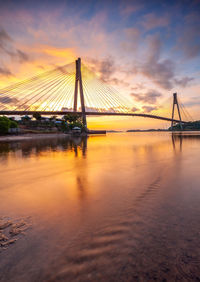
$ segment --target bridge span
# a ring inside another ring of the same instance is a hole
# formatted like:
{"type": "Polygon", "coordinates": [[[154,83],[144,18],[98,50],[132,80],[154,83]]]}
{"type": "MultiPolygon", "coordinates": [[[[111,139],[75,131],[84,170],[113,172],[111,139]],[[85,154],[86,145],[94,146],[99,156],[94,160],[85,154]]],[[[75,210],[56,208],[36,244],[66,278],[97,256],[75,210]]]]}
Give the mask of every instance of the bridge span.
{"type": "Polygon", "coordinates": [[[168,117],[157,115],[153,113],[135,113],[131,108],[125,98],[120,96],[114,89],[104,83],[92,72],[83,64],[83,75],[82,77],[81,64],[81,59],[79,58],[75,62],[62,67],[58,67],[52,70],[15,84],[0,90],[0,115],[31,115],[38,113],[41,115],[64,115],[68,114],[75,115],[81,115],[84,127],[87,128],[86,116],[125,116],[140,117],[161,120],[171,122],[171,127],[173,127],[173,123],[179,123],[181,128],[186,121],[182,121],[181,114],[182,109],[177,97],[177,93],[173,93],[172,115],[168,117]],[[179,115],[177,120],[174,115],[176,107],[179,115]]]}
{"type": "MultiPolygon", "coordinates": [[[[101,112],[85,112],[85,115],[88,116],[123,116],[142,117],[146,118],[157,119],[167,121],[180,123],[180,120],[178,120],[170,118],[154,115],[149,114],[145,114],[127,113],[119,113],[101,112]]],[[[82,112],[74,111],[0,111],[0,115],[13,115],[11,116],[20,115],[32,115],[36,113],[38,113],[41,115],[65,115],[69,114],[74,115],[78,115],[82,116],[83,114],[82,112]]],[[[181,121],[181,123],[188,123],[185,121],[181,121]]]]}

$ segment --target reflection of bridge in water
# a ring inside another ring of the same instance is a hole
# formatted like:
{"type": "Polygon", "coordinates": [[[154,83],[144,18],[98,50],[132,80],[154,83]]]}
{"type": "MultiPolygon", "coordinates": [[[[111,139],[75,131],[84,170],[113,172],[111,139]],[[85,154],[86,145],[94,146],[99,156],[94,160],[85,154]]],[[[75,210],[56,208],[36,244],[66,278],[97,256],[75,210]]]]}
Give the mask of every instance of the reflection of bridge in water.
{"type": "Polygon", "coordinates": [[[41,153],[49,151],[73,151],[75,155],[75,157],[79,157],[79,153],[80,155],[81,153],[82,157],[86,157],[87,145],[87,141],[88,137],[86,136],[70,137],[72,136],[60,136],[62,137],[39,138],[22,140],[18,140],[14,142],[0,142],[0,151],[1,157],[7,156],[6,155],[10,152],[14,152],[18,153],[19,158],[21,154],[21,157],[25,158],[29,157],[33,155],[39,156],[41,153]]]}
{"type": "Polygon", "coordinates": [[[69,64],[41,74],[10,86],[0,90],[0,115],[32,115],[37,112],[42,115],[64,115],[68,114],[81,115],[85,126],[87,128],[86,116],[127,116],[157,119],[171,122],[172,124],[176,123],[180,123],[180,126],[187,121],[181,119],[181,112],[185,112],[178,100],[176,92],[173,95],[173,101],[172,116],[165,117],[157,114],[141,113],[133,112],[130,106],[130,102],[122,96],[114,89],[103,82],[89,69],[84,64],[81,68],[81,59],[79,58],[76,62],[76,66],[74,69],[74,63],[69,64]],[[177,107],[178,117],[177,120],[174,115],[175,111],[175,107],[177,107]]]}
{"type": "MultiPolygon", "coordinates": [[[[10,152],[16,152],[20,158],[20,154],[22,158],[30,157],[32,155],[39,155],[44,152],[51,151],[53,152],[58,151],[69,151],[74,152],[75,158],[87,158],[88,140],[102,138],[99,136],[79,136],[75,137],[69,136],[59,136],[61,137],[45,138],[38,138],[32,139],[20,140],[13,142],[0,142],[0,153],[2,158],[10,152]]],[[[188,141],[192,140],[196,141],[200,141],[200,133],[191,132],[183,132],[185,133],[177,132],[173,132],[171,136],[172,145],[174,149],[181,149],[184,141],[188,141]]]]}
{"type": "Polygon", "coordinates": [[[196,140],[200,141],[200,131],[199,133],[195,132],[175,132],[171,134],[172,141],[173,147],[175,150],[179,148],[180,151],[182,151],[182,149],[183,141],[186,140],[184,141],[196,140]]]}

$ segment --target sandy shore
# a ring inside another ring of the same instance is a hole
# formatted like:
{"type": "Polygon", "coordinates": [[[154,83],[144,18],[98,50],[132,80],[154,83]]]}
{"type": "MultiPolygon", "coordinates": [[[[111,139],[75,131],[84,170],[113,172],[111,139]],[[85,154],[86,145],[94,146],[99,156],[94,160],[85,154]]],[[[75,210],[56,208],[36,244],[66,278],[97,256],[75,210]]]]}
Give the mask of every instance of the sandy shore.
{"type": "Polygon", "coordinates": [[[61,137],[68,136],[68,134],[60,133],[41,134],[33,134],[29,133],[31,134],[15,135],[10,135],[4,136],[0,136],[0,142],[15,141],[28,140],[37,139],[46,138],[50,138],[61,137]]]}

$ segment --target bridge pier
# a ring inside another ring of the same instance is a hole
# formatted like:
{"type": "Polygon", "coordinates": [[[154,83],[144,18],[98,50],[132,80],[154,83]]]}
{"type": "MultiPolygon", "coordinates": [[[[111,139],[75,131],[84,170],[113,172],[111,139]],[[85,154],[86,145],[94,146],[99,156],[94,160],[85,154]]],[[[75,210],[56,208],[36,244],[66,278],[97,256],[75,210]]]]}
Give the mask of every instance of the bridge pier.
{"type": "Polygon", "coordinates": [[[87,128],[86,114],[85,109],[84,97],[82,81],[81,66],[81,60],[79,57],[77,61],[76,59],[76,72],[75,83],[74,100],[74,106],[73,111],[76,112],[77,112],[77,105],[78,91],[79,89],[81,105],[82,116],[83,124],[86,130],[87,128]]]}
{"type": "Polygon", "coordinates": [[[180,121],[179,122],[181,130],[183,129],[182,125],[182,121],[181,116],[179,105],[177,97],[177,93],[173,93],[173,100],[172,115],[171,128],[173,132],[173,127],[175,120],[174,122],[174,118],[175,104],[177,107],[179,118],[180,121]]]}

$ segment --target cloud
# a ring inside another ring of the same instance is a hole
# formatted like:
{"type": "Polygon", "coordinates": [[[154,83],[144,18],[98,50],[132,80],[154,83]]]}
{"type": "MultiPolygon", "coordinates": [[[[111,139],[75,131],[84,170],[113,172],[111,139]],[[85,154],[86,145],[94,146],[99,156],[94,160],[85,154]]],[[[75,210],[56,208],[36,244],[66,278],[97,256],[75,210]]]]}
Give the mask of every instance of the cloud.
{"type": "Polygon", "coordinates": [[[129,87],[129,83],[121,79],[117,78],[116,77],[116,72],[123,72],[123,69],[119,66],[116,65],[114,60],[112,57],[108,57],[101,60],[96,59],[92,58],[87,58],[87,62],[89,63],[89,67],[93,72],[98,74],[99,77],[103,82],[116,85],[121,85],[125,87],[129,87]]]}
{"type": "Polygon", "coordinates": [[[141,66],[139,71],[145,76],[151,80],[156,84],[161,87],[168,90],[173,88],[173,84],[174,72],[175,67],[174,64],[171,60],[167,59],[162,60],[160,59],[161,49],[161,43],[160,39],[156,36],[157,37],[151,37],[149,40],[149,55],[147,61],[142,65],[141,66]]]}
{"type": "Polygon", "coordinates": [[[143,106],[142,108],[144,112],[145,113],[149,113],[153,111],[159,109],[155,106],[143,106]]]}
{"type": "Polygon", "coordinates": [[[131,110],[133,112],[137,112],[139,109],[136,107],[132,107],[131,110]]]}
{"type": "Polygon", "coordinates": [[[145,29],[146,30],[150,30],[155,28],[166,27],[169,23],[169,18],[166,16],[161,16],[163,17],[154,14],[152,13],[148,13],[150,14],[146,14],[143,18],[142,21],[142,25],[145,29]]]}
{"type": "Polygon", "coordinates": [[[180,86],[183,87],[185,87],[193,80],[195,79],[191,77],[184,77],[180,79],[174,79],[175,83],[180,86]]]}
{"type": "Polygon", "coordinates": [[[106,58],[99,60],[101,59],[96,59],[92,58],[88,57],[90,58],[86,58],[86,62],[88,65],[90,70],[94,73],[98,75],[103,82],[107,82],[111,77],[112,75],[115,71],[115,65],[114,60],[110,57],[106,58]]]}
{"type": "Polygon", "coordinates": [[[50,46],[44,46],[43,48],[43,52],[51,56],[62,58],[63,60],[69,57],[74,58],[76,57],[76,55],[73,49],[71,48],[61,48],[50,46]]]}
{"type": "Polygon", "coordinates": [[[200,24],[200,20],[199,13],[195,12],[192,13],[187,15],[184,19],[184,24],[178,31],[178,39],[176,47],[180,52],[184,54],[187,59],[192,59],[200,55],[200,30],[199,28],[200,24]]]}
{"type": "Polygon", "coordinates": [[[109,83],[116,85],[116,86],[121,85],[125,87],[129,87],[127,86],[131,85],[127,82],[123,80],[119,79],[115,77],[113,78],[112,78],[106,81],[109,83]]]}
{"type": "Polygon", "coordinates": [[[3,29],[0,29],[0,49],[4,50],[6,48],[6,44],[11,41],[12,41],[11,37],[9,36],[7,32],[3,29]]]}
{"type": "Polygon", "coordinates": [[[122,17],[126,18],[130,16],[132,14],[140,10],[144,7],[143,1],[122,1],[122,3],[120,9],[120,13],[122,17]]]}
{"type": "Polygon", "coordinates": [[[184,87],[187,86],[188,83],[194,79],[191,77],[176,78],[175,69],[176,68],[175,64],[172,60],[168,59],[161,59],[161,50],[162,44],[160,38],[157,36],[151,36],[147,38],[148,46],[148,51],[146,57],[146,61],[144,58],[144,64],[143,62],[139,64],[132,69],[132,71],[136,73],[140,73],[146,77],[154,83],[160,87],[164,89],[170,90],[176,85],[184,87]]]}
{"type": "Polygon", "coordinates": [[[101,79],[106,82],[114,72],[115,70],[115,66],[114,62],[112,58],[108,58],[106,59],[101,61],[100,65],[100,69],[99,70],[101,74],[101,79]]]}
{"type": "Polygon", "coordinates": [[[150,104],[155,104],[157,102],[157,98],[161,97],[162,95],[162,94],[155,90],[150,90],[146,93],[138,94],[133,93],[129,94],[138,102],[142,102],[150,104]]]}
{"type": "Polygon", "coordinates": [[[24,62],[29,60],[29,56],[24,52],[18,49],[16,51],[16,55],[18,58],[20,62],[24,62]]]}
{"type": "Polygon", "coordinates": [[[199,106],[200,104],[200,97],[198,96],[193,96],[195,97],[190,97],[188,100],[184,102],[184,106],[187,107],[199,106]]]}
{"type": "Polygon", "coordinates": [[[139,46],[141,35],[141,31],[137,28],[134,27],[124,28],[123,32],[125,36],[126,37],[122,40],[124,41],[120,41],[120,45],[119,45],[123,53],[125,51],[130,53],[131,54],[137,51],[139,46]]]}
{"type": "Polygon", "coordinates": [[[55,64],[55,69],[56,69],[62,73],[66,75],[67,74],[72,74],[74,72],[75,66],[74,67],[74,68],[70,66],[72,65],[62,66],[56,66],[55,64]]]}
{"type": "Polygon", "coordinates": [[[160,59],[161,49],[161,41],[159,37],[157,36],[152,36],[148,38],[148,49],[147,58],[145,62],[140,64],[140,65],[133,68],[133,72],[142,74],[149,79],[154,82],[158,86],[168,90],[172,88],[173,87],[174,69],[175,68],[174,64],[171,60],[167,59],[163,60],[160,59]]]}
{"type": "Polygon", "coordinates": [[[105,82],[106,82],[110,79],[112,74],[114,73],[116,69],[115,68],[115,64],[113,58],[109,57],[101,60],[90,58],[86,59],[92,64],[91,68],[92,66],[93,71],[97,71],[100,75],[100,79],[105,82]]]}
{"type": "Polygon", "coordinates": [[[134,87],[130,87],[132,88],[130,89],[134,91],[137,90],[145,89],[145,87],[143,83],[136,83],[134,87]]]}
{"type": "Polygon", "coordinates": [[[9,69],[0,67],[0,75],[5,76],[12,76],[13,75],[9,69]]]}
{"type": "Polygon", "coordinates": [[[0,103],[3,104],[16,104],[14,103],[18,102],[18,99],[7,96],[6,96],[1,97],[0,95],[0,103]]]}
{"type": "Polygon", "coordinates": [[[8,50],[6,51],[7,53],[8,54],[14,59],[21,63],[26,62],[29,60],[29,56],[25,53],[22,51],[18,49],[14,51],[8,51],[8,50]]]}
{"type": "Polygon", "coordinates": [[[125,97],[129,92],[146,94],[144,90],[138,85],[134,85],[138,82],[145,81],[145,89],[161,87],[165,89],[170,89],[176,84],[183,87],[192,81],[180,76],[176,80],[175,65],[176,58],[169,57],[169,48],[173,47],[174,42],[171,42],[172,35],[163,33],[161,38],[158,36],[149,35],[156,31],[145,32],[160,26],[164,27],[167,23],[167,17],[161,18],[162,12],[155,10],[158,15],[157,19],[154,14],[143,14],[153,10],[147,9],[131,16],[143,6],[142,1],[132,1],[121,1],[120,5],[116,4],[112,12],[106,11],[107,15],[97,14],[93,11],[89,16],[85,14],[83,18],[83,11],[69,14],[68,10],[63,11],[54,16],[53,11],[49,8],[45,15],[43,10],[25,10],[16,16],[13,12],[6,17],[4,12],[0,14],[5,17],[4,26],[8,33],[1,33],[5,45],[12,45],[14,49],[9,49],[12,60],[12,68],[9,64],[10,58],[5,57],[8,63],[6,65],[20,80],[24,76],[32,75],[35,71],[35,65],[42,65],[46,70],[52,64],[65,64],[78,55],[82,57],[84,63],[85,57],[95,58],[92,65],[103,81],[118,86],[122,88],[125,97]],[[120,73],[120,67],[125,66],[128,71],[133,64],[132,60],[137,66],[138,77],[134,77],[133,73],[125,74],[120,73]],[[27,57],[17,52],[17,49],[30,56],[30,64],[26,64],[18,66],[19,62],[27,62],[27,57]],[[119,7],[121,9],[120,14],[117,22],[113,25],[116,15],[114,14],[119,7]],[[125,89],[131,81],[136,89],[129,90],[125,89]],[[165,47],[165,57],[162,57],[162,42],[165,47]],[[124,49],[120,48],[122,43],[124,49]],[[130,19],[123,19],[130,16],[130,19]],[[147,45],[146,54],[144,52],[147,45]],[[152,82],[157,85],[152,86],[152,82]],[[13,21],[9,22],[11,17],[13,21]]]}
{"type": "Polygon", "coordinates": [[[190,27],[186,27],[178,41],[178,49],[182,52],[183,52],[186,57],[186,58],[191,59],[195,58],[195,57],[200,55],[200,42],[198,42],[200,37],[199,26],[192,27],[188,26],[190,27]]]}
{"type": "MultiPolygon", "coordinates": [[[[99,112],[99,109],[96,107],[91,107],[85,106],[85,111],[88,112],[99,112]]],[[[80,108],[80,110],[81,110],[81,109],[80,108]]]]}
{"type": "Polygon", "coordinates": [[[25,62],[29,60],[29,56],[24,52],[20,50],[15,47],[13,39],[10,36],[4,29],[1,29],[0,32],[0,51],[1,53],[9,55],[12,59],[16,60],[21,63],[25,62]]]}

